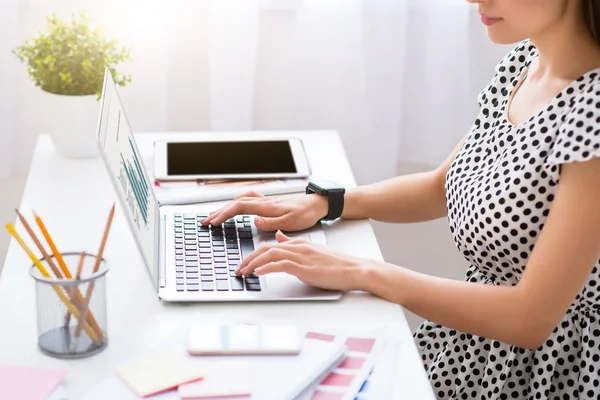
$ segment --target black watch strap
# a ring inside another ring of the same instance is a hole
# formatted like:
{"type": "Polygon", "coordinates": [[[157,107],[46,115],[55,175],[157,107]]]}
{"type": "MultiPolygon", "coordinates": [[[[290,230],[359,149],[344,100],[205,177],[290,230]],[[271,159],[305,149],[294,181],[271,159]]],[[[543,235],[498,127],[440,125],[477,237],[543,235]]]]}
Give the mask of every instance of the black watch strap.
{"type": "Polygon", "coordinates": [[[328,190],[328,214],[322,220],[334,220],[340,217],[343,211],[344,207],[344,198],[345,190],[328,190]]]}
{"type": "Polygon", "coordinates": [[[306,188],[306,194],[312,194],[314,193],[328,198],[328,214],[321,219],[330,221],[339,218],[342,214],[344,207],[344,201],[345,189],[332,182],[317,183],[311,181],[306,188]]]}

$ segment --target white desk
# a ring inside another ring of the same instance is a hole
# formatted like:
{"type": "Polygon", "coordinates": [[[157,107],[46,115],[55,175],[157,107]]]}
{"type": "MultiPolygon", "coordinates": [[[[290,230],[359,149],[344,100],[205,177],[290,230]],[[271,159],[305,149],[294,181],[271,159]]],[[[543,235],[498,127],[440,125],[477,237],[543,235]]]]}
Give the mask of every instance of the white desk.
{"type": "MultiPolygon", "coordinates": [[[[0,282],[0,362],[66,368],[69,372],[64,384],[72,399],[79,399],[112,372],[116,365],[154,345],[167,330],[179,326],[185,330],[191,321],[231,320],[246,319],[287,321],[316,329],[333,328],[351,331],[353,327],[386,327],[400,343],[394,399],[435,399],[403,313],[400,307],[364,293],[348,293],[338,302],[191,304],[166,304],[158,300],[120,206],[118,206],[105,254],[110,266],[107,277],[108,325],[109,345],[105,351],[90,358],[73,361],[58,360],[45,356],[38,351],[34,285],[29,273],[30,260],[14,240],[10,244],[0,282]]],[[[116,196],[101,159],[85,160],[63,159],[56,154],[48,136],[42,134],[38,141],[20,209],[29,219],[34,208],[42,218],[62,251],[97,250],[108,211],[116,196]]],[[[303,138],[315,177],[331,179],[347,187],[355,186],[354,178],[337,132],[293,132],[303,138]]],[[[333,249],[375,259],[382,257],[369,221],[340,221],[326,227],[328,245],[333,249]]],[[[140,150],[146,162],[152,158],[152,142],[165,134],[138,134],[140,150]]],[[[274,138],[283,133],[271,132],[274,138]]],[[[21,226],[16,225],[19,232],[25,232],[21,226]]]]}

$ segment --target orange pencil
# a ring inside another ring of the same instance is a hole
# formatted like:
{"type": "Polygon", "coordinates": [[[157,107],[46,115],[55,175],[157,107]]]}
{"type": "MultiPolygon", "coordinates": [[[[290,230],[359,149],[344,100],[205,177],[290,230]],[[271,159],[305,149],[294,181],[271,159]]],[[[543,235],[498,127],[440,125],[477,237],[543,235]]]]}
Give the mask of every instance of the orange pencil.
{"type": "MultiPolygon", "coordinates": [[[[81,274],[85,259],[86,253],[82,252],[80,256],[80,258],[77,270],[75,279],[78,280],[81,278],[81,274]]],[[[65,327],[69,326],[71,313],[67,312],[64,325],[65,327]]],[[[78,290],[80,298],[82,296],[81,295],[79,291],[78,290]]]]}
{"type": "MultiPolygon", "coordinates": [[[[94,266],[93,273],[96,273],[98,270],[100,265],[110,229],[114,215],[115,209],[115,204],[113,204],[110,211],[105,228],[98,253],[96,256],[96,260],[94,266]]],[[[83,307],[82,314],[84,315],[87,313],[91,296],[95,285],[94,281],[89,283],[86,293],[85,299],[83,303],[83,307]]],[[[75,339],[72,345],[76,349],[77,342],[79,337],[81,333],[82,326],[81,319],[75,331],[75,339]]]]}
{"type": "Polygon", "coordinates": [[[43,257],[47,262],[49,266],[55,274],[56,278],[61,279],[63,278],[61,271],[57,268],[52,259],[48,254],[43,246],[35,234],[27,221],[19,211],[18,209],[15,209],[16,214],[33,241],[40,251],[43,257]]]}
{"type": "Polygon", "coordinates": [[[43,222],[39,216],[34,211],[34,216],[37,223],[41,231],[49,245],[63,272],[66,279],[72,279],[72,276],[64,261],[61,254],[58,250],[54,242],[48,232],[43,222]]]}

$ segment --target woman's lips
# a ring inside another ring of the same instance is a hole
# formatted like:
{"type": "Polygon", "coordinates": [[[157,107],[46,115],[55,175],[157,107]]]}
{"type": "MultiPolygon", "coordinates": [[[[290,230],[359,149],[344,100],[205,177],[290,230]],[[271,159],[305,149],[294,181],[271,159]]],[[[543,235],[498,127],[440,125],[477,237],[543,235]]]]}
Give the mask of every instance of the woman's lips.
{"type": "Polygon", "coordinates": [[[481,20],[484,25],[489,26],[493,25],[498,22],[502,20],[502,18],[492,18],[481,15],[481,20]]]}

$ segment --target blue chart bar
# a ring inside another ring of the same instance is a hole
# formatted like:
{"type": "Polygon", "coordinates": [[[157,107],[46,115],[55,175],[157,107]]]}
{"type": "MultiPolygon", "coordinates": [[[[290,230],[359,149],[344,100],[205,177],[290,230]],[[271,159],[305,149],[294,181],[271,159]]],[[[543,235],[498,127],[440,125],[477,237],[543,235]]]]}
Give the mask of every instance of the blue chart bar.
{"type": "MultiPolygon", "coordinates": [[[[142,174],[137,171],[140,171],[139,167],[135,169],[130,162],[125,160],[121,152],[122,163],[123,161],[123,167],[129,181],[132,192],[135,198],[145,225],[148,225],[148,188],[142,174]]],[[[134,155],[134,164],[137,160],[137,156],[134,150],[133,157],[134,155]]]]}
{"type": "Polygon", "coordinates": [[[134,164],[136,168],[139,178],[140,187],[146,200],[146,205],[147,203],[149,189],[143,173],[143,171],[140,164],[138,156],[132,142],[130,137],[129,139],[129,143],[131,147],[132,151],[134,164]]]}

